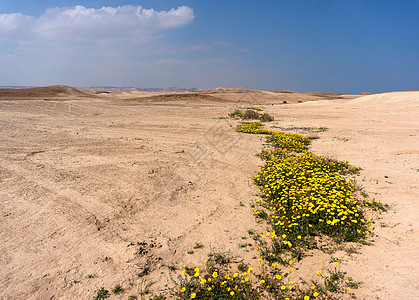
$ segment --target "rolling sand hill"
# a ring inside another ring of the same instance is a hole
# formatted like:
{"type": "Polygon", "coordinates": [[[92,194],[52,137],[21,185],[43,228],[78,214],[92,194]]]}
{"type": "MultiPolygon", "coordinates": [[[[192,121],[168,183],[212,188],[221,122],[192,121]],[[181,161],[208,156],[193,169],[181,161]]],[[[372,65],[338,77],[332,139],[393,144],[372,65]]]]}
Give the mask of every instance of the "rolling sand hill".
{"type": "Polygon", "coordinates": [[[65,97],[95,97],[96,94],[105,92],[101,92],[89,90],[83,90],[67,86],[57,85],[58,86],[41,87],[21,89],[0,89],[0,98],[32,98],[65,97]]]}
{"type": "MultiPolygon", "coordinates": [[[[242,257],[246,263],[256,266],[255,244],[245,253],[239,246],[244,240],[249,241],[248,229],[263,233],[266,225],[256,222],[249,204],[257,199],[257,190],[249,178],[258,171],[262,161],[255,155],[263,148],[265,136],[238,134],[233,130],[238,121],[224,118],[237,107],[258,106],[276,118],[269,126],[273,128],[284,128],[317,137],[312,144],[312,150],[317,153],[348,161],[363,168],[357,179],[372,196],[390,205],[391,209],[377,218],[373,245],[360,247],[354,255],[340,250],[333,255],[341,260],[341,268],[363,284],[354,292],[359,299],[418,299],[419,241],[418,213],[419,183],[419,92],[400,92],[361,96],[333,94],[307,94],[246,90],[225,90],[169,94],[140,92],[127,93],[87,91],[58,86],[20,91],[0,91],[0,172],[0,299],[91,299],[102,286],[110,290],[118,283],[127,290],[120,296],[112,295],[110,299],[125,299],[139,291],[141,280],[157,281],[152,290],[160,290],[186,266],[204,267],[209,253],[230,251],[233,257],[242,257]],[[328,127],[327,131],[317,132],[316,127],[328,127]],[[173,265],[179,270],[174,272],[167,267],[173,265]]],[[[315,251],[294,266],[298,273],[307,276],[320,268],[330,267],[330,255],[315,251]]]]}

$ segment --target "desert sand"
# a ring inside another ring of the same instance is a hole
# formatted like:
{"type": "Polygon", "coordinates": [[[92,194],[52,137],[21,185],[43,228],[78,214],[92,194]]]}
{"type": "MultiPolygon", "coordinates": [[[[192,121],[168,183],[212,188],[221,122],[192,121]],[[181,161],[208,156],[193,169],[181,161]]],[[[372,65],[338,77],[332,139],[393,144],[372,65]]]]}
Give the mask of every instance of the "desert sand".
{"type": "MultiPolygon", "coordinates": [[[[119,283],[127,290],[121,295],[112,295],[109,299],[125,299],[137,293],[142,280],[157,282],[151,289],[158,292],[186,266],[203,268],[210,252],[228,252],[250,264],[254,264],[254,246],[244,253],[239,245],[245,240],[251,240],[247,232],[250,228],[263,233],[267,225],[255,221],[250,205],[259,197],[250,177],[256,174],[263,161],[255,155],[263,149],[265,136],[242,134],[233,131],[238,122],[225,117],[236,108],[258,106],[276,118],[268,127],[284,128],[316,137],[310,148],[316,153],[347,161],[362,168],[357,179],[370,195],[390,206],[389,212],[378,215],[372,239],[374,245],[358,247],[359,253],[350,255],[342,250],[333,254],[342,260],[341,268],[362,284],[354,293],[360,299],[419,299],[419,223],[419,91],[367,95],[307,94],[222,88],[193,93],[107,92],[57,86],[27,90],[0,90],[0,299],[91,299],[101,286],[109,290],[119,283]],[[306,127],[328,127],[327,131],[317,132],[306,127]],[[176,266],[178,270],[173,272],[167,266],[176,266]]],[[[303,274],[310,274],[314,271],[328,266],[330,255],[317,251],[294,265],[303,274]]]]}

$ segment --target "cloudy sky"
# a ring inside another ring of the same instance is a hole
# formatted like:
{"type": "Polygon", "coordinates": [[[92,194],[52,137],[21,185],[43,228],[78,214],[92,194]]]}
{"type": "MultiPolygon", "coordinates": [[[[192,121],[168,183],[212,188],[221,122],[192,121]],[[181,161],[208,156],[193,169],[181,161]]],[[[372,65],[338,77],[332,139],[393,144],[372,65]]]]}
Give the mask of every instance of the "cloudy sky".
{"type": "Polygon", "coordinates": [[[205,0],[103,1],[0,0],[0,86],[13,85],[41,86],[59,84],[78,86],[192,87],[207,88],[222,86],[275,90],[314,91],[328,91],[358,93],[363,91],[378,92],[397,90],[419,89],[419,1],[353,0],[301,0],[232,1],[205,0]]]}

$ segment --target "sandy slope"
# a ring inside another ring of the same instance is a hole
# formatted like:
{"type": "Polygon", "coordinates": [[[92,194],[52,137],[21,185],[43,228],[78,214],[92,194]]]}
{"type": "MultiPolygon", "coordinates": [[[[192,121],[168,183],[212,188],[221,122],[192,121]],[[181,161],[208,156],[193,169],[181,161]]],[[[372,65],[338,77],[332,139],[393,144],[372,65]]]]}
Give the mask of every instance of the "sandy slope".
{"type": "MultiPolygon", "coordinates": [[[[249,229],[264,230],[264,225],[255,223],[249,203],[256,198],[256,190],[248,178],[255,174],[261,162],[255,155],[262,147],[264,137],[234,133],[235,120],[220,119],[237,107],[236,103],[275,104],[262,107],[278,119],[271,126],[283,127],[326,126],[330,129],[322,133],[304,132],[320,136],[312,145],[315,152],[347,160],[364,169],[358,179],[373,196],[391,205],[392,209],[377,220],[374,246],[360,248],[361,253],[350,256],[342,251],[335,254],[343,260],[343,268],[356,279],[365,282],[356,293],[360,299],[415,299],[419,297],[418,282],[418,189],[419,151],[418,92],[392,93],[359,97],[335,95],[338,100],[306,94],[288,96],[295,104],[279,105],[286,93],[220,90],[206,94],[223,101],[199,97],[174,97],[176,101],[151,102],[146,99],[157,94],[141,94],[140,100],[128,101],[123,99],[139,98],[138,94],[112,93],[102,97],[89,98],[70,95],[65,99],[0,100],[0,297],[4,299],[90,299],[102,285],[110,290],[118,283],[127,289],[126,294],[113,299],[124,299],[137,291],[143,269],[148,267],[150,274],[145,278],[159,282],[154,289],[163,288],[171,273],[165,265],[188,266],[203,266],[211,251],[230,251],[233,256],[243,256],[246,262],[254,263],[254,252],[242,252],[239,246],[249,229]],[[309,100],[327,100],[297,104],[299,97],[309,100]],[[203,244],[204,248],[194,249],[196,243],[203,244]],[[90,274],[96,274],[97,278],[86,278],[90,274]]],[[[327,266],[330,256],[318,253],[295,266],[308,275],[318,268],[327,266]]]]}

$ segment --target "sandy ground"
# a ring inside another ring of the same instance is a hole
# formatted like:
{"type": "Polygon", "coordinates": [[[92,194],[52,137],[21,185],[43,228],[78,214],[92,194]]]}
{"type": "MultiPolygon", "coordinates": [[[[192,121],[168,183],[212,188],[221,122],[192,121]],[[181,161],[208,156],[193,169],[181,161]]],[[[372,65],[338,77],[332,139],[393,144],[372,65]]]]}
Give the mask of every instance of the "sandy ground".
{"type": "MultiPolygon", "coordinates": [[[[311,145],[314,152],[345,160],[363,168],[357,179],[373,197],[391,205],[391,209],[377,218],[373,246],[365,246],[351,256],[340,250],[335,255],[343,261],[342,268],[363,284],[355,292],[359,299],[418,299],[419,252],[418,248],[419,92],[400,92],[365,96],[290,94],[285,93],[223,90],[186,97],[175,96],[173,101],[152,93],[115,93],[103,94],[72,91],[71,95],[55,97],[46,94],[35,98],[22,98],[9,94],[0,101],[0,299],[91,299],[102,286],[109,290],[120,283],[127,291],[110,299],[125,299],[138,291],[142,278],[157,282],[152,289],[159,290],[177,274],[166,266],[204,266],[209,253],[229,251],[233,257],[242,257],[246,263],[254,263],[254,251],[243,252],[239,245],[245,240],[251,241],[247,231],[253,229],[263,232],[266,226],[255,221],[249,204],[257,198],[257,191],[249,178],[256,173],[262,162],[256,155],[263,147],[264,137],[234,133],[236,121],[222,117],[247,103],[261,107],[276,118],[271,127],[315,127],[326,126],[329,130],[319,133],[303,130],[306,134],[319,136],[311,145]],[[146,268],[149,275],[140,278],[146,268]],[[289,104],[281,105],[285,98],[289,104]]],[[[295,265],[301,272],[312,273],[319,268],[327,267],[330,255],[317,253],[295,265]]]]}

